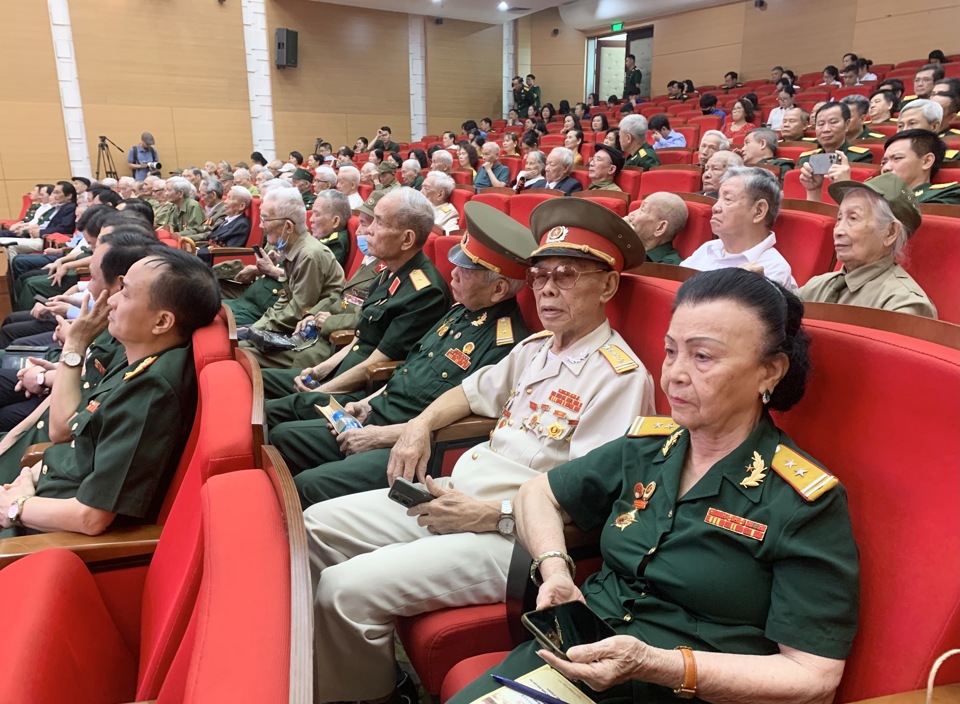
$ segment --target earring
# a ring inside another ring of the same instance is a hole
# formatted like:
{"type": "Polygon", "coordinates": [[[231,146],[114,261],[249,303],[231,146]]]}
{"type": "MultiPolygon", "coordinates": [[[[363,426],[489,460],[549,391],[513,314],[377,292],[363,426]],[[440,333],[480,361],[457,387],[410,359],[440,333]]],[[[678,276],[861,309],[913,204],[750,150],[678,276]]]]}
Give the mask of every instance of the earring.
{"type": "Polygon", "coordinates": [[[765,390],[762,395],[762,401],[764,405],[770,404],[769,403],[771,399],[771,395],[769,391],[765,390]]]}

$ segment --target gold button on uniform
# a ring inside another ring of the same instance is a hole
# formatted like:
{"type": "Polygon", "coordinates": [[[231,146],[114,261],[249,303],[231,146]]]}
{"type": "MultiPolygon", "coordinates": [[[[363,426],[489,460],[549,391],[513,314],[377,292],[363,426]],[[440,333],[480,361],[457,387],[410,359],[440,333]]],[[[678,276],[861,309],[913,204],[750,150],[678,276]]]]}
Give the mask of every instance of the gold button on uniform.
{"type": "Polygon", "coordinates": [[[631,614],[627,614],[623,616],[623,621],[628,623],[632,621],[632,616],[631,614]]]}
{"type": "Polygon", "coordinates": [[[526,392],[528,394],[532,394],[532,388],[527,387],[526,392]]]}
{"type": "Polygon", "coordinates": [[[43,429],[45,424],[43,420],[41,420],[37,423],[36,428],[39,429],[43,429]]]}
{"type": "Polygon", "coordinates": [[[478,453],[474,452],[472,455],[472,459],[474,460],[478,459],[478,453]]]}
{"type": "Polygon", "coordinates": [[[432,358],[434,355],[433,351],[428,353],[428,358],[432,358]]]}
{"type": "Polygon", "coordinates": [[[43,464],[42,467],[42,472],[45,476],[48,472],[48,466],[45,464],[43,464]]]}
{"type": "Polygon", "coordinates": [[[402,370],[402,374],[407,374],[408,370],[409,369],[405,368],[402,370]]]}
{"type": "Polygon", "coordinates": [[[354,345],[353,350],[354,351],[358,351],[359,349],[359,345],[354,345]]]}
{"type": "Polygon", "coordinates": [[[441,374],[442,378],[446,379],[448,377],[448,373],[446,372],[444,372],[441,374]]]}

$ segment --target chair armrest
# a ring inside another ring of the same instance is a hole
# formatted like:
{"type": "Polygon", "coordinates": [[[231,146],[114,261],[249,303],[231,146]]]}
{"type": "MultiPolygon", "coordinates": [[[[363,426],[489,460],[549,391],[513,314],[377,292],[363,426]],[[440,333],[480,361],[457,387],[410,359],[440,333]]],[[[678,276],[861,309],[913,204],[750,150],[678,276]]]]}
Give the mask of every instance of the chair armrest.
{"type": "Polygon", "coordinates": [[[158,525],[148,525],[112,529],[98,536],[87,536],[79,533],[57,532],[9,538],[0,540],[0,569],[31,553],[50,548],[63,548],[75,553],[87,564],[109,562],[116,566],[115,560],[129,560],[133,558],[136,563],[148,562],[156,548],[160,537],[162,527],[158,525]]]}
{"type": "Polygon", "coordinates": [[[39,443],[28,446],[22,457],[20,467],[31,467],[38,462],[42,461],[44,451],[55,443],[52,442],[48,442],[44,443],[39,443]]]}
{"type": "Polygon", "coordinates": [[[255,251],[251,248],[239,247],[208,247],[208,252],[211,256],[216,257],[226,256],[237,257],[245,255],[253,255],[255,251]]]}
{"type": "Polygon", "coordinates": [[[366,367],[366,385],[368,394],[372,393],[378,388],[390,380],[395,370],[399,365],[403,364],[404,360],[400,360],[371,364],[366,367]]]}
{"type": "Polygon", "coordinates": [[[351,330],[343,330],[335,331],[329,335],[329,340],[336,350],[337,349],[344,347],[352,341],[355,336],[355,332],[352,328],[351,330]]]}
{"type": "Polygon", "coordinates": [[[463,440],[481,440],[489,436],[496,423],[496,419],[477,415],[470,415],[434,432],[433,439],[435,443],[446,443],[463,440]]]}

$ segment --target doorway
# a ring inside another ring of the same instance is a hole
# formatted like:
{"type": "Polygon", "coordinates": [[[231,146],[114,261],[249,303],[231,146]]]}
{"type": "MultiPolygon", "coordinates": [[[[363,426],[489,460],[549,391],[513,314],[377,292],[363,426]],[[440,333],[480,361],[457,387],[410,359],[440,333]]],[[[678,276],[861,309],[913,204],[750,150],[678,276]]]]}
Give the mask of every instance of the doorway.
{"type": "Polygon", "coordinates": [[[588,72],[592,85],[588,85],[588,92],[597,92],[602,100],[606,100],[611,94],[623,99],[624,66],[625,57],[629,53],[635,55],[637,67],[642,71],[641,89],[644,96],[650,96],[650,78],[652,66],[653,42],[653,26],[632,30],[626,33],[615,34],[596,38],[590,42],[592,50],[590,56],[593,60],[588,62],[588,72]]]}

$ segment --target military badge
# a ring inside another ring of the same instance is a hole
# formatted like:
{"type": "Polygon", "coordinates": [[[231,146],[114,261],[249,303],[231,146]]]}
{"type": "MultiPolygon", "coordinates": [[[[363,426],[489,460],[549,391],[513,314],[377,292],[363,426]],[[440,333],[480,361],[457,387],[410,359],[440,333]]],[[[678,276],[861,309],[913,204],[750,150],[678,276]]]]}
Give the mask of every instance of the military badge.
{"type": "Polygon", "coordinates": [[[644,486],[642,482],[637,483],[634,488],[635,499],[633,503],[634,508],[638,510],[644,510],[647,506],[649,500],[656,489],[656,482],[651,481],[648,485],[644,486]]]}
{"type": "Polygon", "coordinates": [[[561,226],[557,226],[550,230],[547,235],[546,240],[548,243],[564,241],[568,233],[568,228],[561,226]]]}
{"type": "Polygon", "coordinates": [[[636,517],[637,510],[635,509],[627,513],[620,515],[611,526],[618,528],[623,531],[629,526],[637,522],[636,517]]]}
{"type": "Polygon", "coordinates": [[[755,487],[760,485],[766,476],[765,472],[767,468],[762,457],[754,450],[752,463],[746,467],[746,471],[750,472],[750,475],[741,480],[740,485],[744,487],[755,487]]]}
{"type": "Polygon", "coordinates": [[[763,540],[767,529],[767,525],[751,521],[741,517],[718,510],[714,508],[710,508],[705,516],[704,521],[710,524],[732,532],[752,538],[759,541],[763,540]]]}

